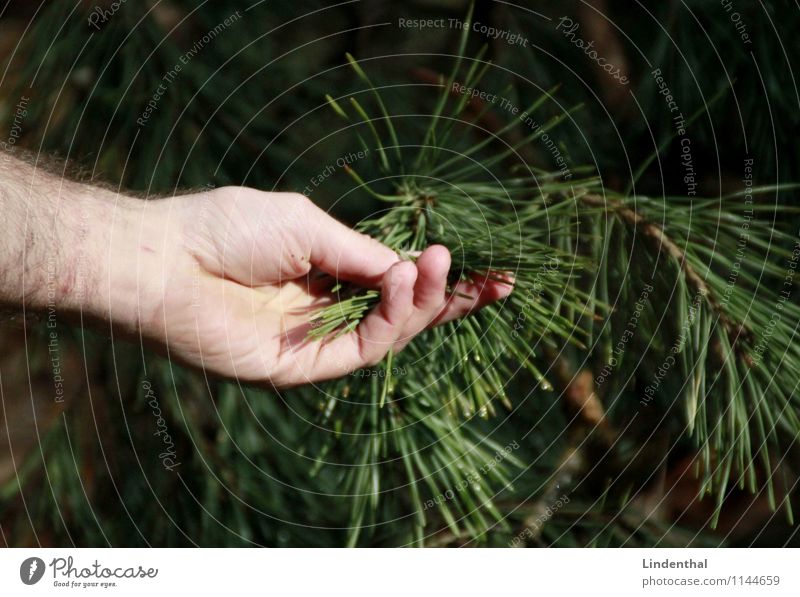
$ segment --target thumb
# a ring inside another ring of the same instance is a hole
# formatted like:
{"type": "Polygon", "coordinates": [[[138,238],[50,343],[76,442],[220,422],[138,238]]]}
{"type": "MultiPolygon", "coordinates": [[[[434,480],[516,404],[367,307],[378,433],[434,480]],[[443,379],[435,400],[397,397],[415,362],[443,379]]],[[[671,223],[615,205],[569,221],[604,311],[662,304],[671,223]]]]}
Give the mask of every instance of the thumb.
{"type": "Polygon", "coordinates": [[[353,282],[361,286],[372,287],[379,286],[383,276],[391,266],[399,261],[399,257],[393,250],[374,239],[352,229],[333,218],[317,206],[313,206],[309,225],[311,229],[309,234],[311,246],[310,262],[315,267],[337,278],[353,282]]]}

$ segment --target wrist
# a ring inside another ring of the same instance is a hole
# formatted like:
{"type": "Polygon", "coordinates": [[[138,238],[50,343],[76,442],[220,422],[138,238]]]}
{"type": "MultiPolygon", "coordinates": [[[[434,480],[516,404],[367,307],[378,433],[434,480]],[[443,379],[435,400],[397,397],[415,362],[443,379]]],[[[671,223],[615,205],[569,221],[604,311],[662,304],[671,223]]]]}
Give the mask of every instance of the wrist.
{"type": "Polygon", "coordinates": [[[172,199],[143,200],[113,193],[100,197],[94,196],[88,206],[90,223],[73,259],[79,266],[64,307],[73,312],[81,311],[93,319],[111,322],[118,331],[130,334],[141,332],[149,336],[164,298],[166,288],[181,260],[182,253],[178,245],[180,237],[170,222],[172,199]]]}

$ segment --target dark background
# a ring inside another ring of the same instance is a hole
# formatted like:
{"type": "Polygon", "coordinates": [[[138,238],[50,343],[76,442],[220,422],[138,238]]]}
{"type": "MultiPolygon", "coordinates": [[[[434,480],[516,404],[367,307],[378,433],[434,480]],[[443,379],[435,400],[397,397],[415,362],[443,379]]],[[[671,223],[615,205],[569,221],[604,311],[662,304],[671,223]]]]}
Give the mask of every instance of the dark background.
{"type": "MultiPolygon", "coordinates": [[[[428,109],[435,96],[429,85],[451,68],[458,32],[450,29],[399,29],[398,18],[464,19],[465,1],[266,2],[247,10],[251,2],[213,1],[125,2],[97,29],[88,22],[93,10],[112,11],[111,2],[70,2],[6,2],[0,9],[0,111],[5,145],[68,161],[70,173],[149,196],[211,186],[242,184],[263,189],[302,191],[331,157],[358,147],[326,104],[325,93],[338,97],[361,87],[344,60],[348,51],[366,64],[375,83],[407,84],[387,96],[391,113],[410,114],[428,109]],[[205,34],[238,10],[243,16],[202,47],[165,91],[144,127],[137,124],[163,77],[205,34]]],[[[26,332],[12,322],[0,331],[0,372],[7,423],[16,461],[0,460],[3,488],[0,492],[0,542],[9,545],[247,545],[340,545],[338,524],[348,507],[316,496],[301,458],[280,457],[279,444],[302,445],[305,439],[281,403],[223,384],[209,389],[201,379],[152,357],[151,370],[163,376],[162,396],[192,473],[179,481],[147,468],[133,451],[137,425],[147,426],[151,417],[137,389],[142,362],[135,348],[117,344],[112,354],[107,340],[75,329],[74,352],[66,356],[71,407],[64,413],[36,400],[49,382],[46,356],[32,326],[26,332]],[[256,475],[218,433],[218,419],[224,420],[259,466],[256,475]],[[224,492],[221,477],[247,504],[224,492]],[[247,416],[237,412],[244,398],[247,416]]],[[[635,184],[637,193],[685,195],[679,143],[665,103],[650,73],[660,67],[685,118],[697,115],[688,129],[699,194],[714,197],[742,187],[744,159],[752,159],[758,185],[800,181],[796,141],[800,126],[797,74],[800,7],[790,1],[723,1],[595,2],[477,2],[475,20],[499,29],[519,32],[530,42],[527,48],[471,34],[467,56],[488,44],[487,58],[493,61],[484,84],[487,89],[505,90],[517,105],[528,105],[545,90],[560,85],[549,115],[582,105],[553,135],[572,167],[591,166],[609,189],[625,190],[639,167],[661,146],[661,151],[635,184]],[[579,33],[631,79],[625,88],[601,70],[555,26],[563,15],[580,24],[579,33]]],[[[664,474],[667,483],[687,488],[671,493],[670,501],[642,499],[625,517],[598,511],[596,521],[565,511],[544,543],[567,545],[602,544],[678,545],[714,543],[723,538],[730,544],[781,544],[795,535],[782,516],[772,516],[763,498],[732,494],[717,531],[708,528],[708,503],[691,504],[696,486],[684,473],[691,456],[678,450],[664,474]],[[641,521],[647,509],[658,509],[657,523],[641,521]],[[611,520],[601,534],[591,530],[598,521],[611,520]]],[[[354,183],[339,171],[311,195],[315,201],[354,222],[375,206],[367,195],[340,203],[354,183]]],[[[531,160],[542,168],[556,170],[546,151],[530,147],[531,160]]],[[[560,431],[564,420],[537,419],[545,437],[548,426],[560,431]]],[[[373,542],[391,544],[393,539],[379,536],[373,542]]]]}

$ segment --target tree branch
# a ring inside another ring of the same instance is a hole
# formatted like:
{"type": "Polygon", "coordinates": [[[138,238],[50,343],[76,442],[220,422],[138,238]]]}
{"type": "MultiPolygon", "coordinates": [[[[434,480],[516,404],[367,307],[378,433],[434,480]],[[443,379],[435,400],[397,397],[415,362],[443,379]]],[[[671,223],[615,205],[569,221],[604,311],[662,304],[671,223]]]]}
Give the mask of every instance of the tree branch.
{"type": "Polygon", "coordinates": [[[731,344],[745,361],[748,366],[753,366],[754,362],[737,341],[740,337],[749,338],[752,332],[742,323],[738,324],[729,318],[713,292],[704,279],[694,268],[689,261],[684,250],[671,239],[662,229],[639,214],[621,201],[604,197],[589,193],[578,197],[581,202],[593,207],[600,207],[612,211],[621,219],[633,227],[638,229],[652,244],[654,248],[677,261],[687,283],[699,294],[703,297],[708,305],[715,311],[727,334],[731,344]]]}

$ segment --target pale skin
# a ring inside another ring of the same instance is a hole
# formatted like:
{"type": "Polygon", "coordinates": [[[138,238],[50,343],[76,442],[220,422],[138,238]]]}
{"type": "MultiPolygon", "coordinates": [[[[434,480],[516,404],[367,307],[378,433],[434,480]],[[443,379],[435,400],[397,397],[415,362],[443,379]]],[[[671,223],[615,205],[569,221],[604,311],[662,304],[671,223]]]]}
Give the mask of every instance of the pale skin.
{"type": "Polygon", "coordinates": [[[114,335],[140,339],[174,359],[217,376],[279,388],[331,379],[380,362],[389,350],[398,351],[424,329],[456,318],[508,295],[510,285],[485,280],[459,284],[451,294],[446,288],[451,255],[446,247],[430,246],[413,262],[401,260],[393,250],[337,221],[300,194],[263,192],[243,187],[230,187],[160,199],[143,200],[91,185],[70,181],[4,154],[0,168],[0,211],[6,224],[0,243],[0,303],[13,310],[56,312],[60,318],[91,320],[114,335]],[[332,300],[319,273],[381,291],[381,300],[353,332],[322,342],[307,340],[310,314],[332,300]]]}

